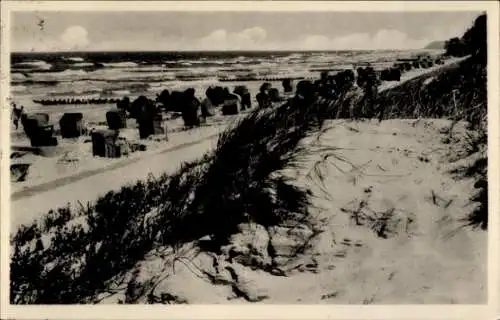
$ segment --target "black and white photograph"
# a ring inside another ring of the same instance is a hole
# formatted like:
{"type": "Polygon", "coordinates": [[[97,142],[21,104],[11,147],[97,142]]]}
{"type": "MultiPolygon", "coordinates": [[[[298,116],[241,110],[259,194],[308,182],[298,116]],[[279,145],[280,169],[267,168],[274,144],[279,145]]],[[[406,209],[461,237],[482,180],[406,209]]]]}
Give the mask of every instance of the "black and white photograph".
{"type": "Polygon", "coordinates": [[[38,9],[35,2],[17,10],[10,8],[8,26],[2,24],[9,40],[7,58],[8,92],[4,92],[2,132],[9,140],[2,153],[10,167],[10,177],[1,174],[9,211],[2,210],[2,223],[7,223],[8,297],[8,305],[150,305],[487,305],[489,300],[488,261],[488,181],[489,127],[488,106],[488,24],[499,17],[487,5],[474,10],[398,10],[316,10],[302,2],[303,10],[224,9],[206,2],[204,10],[125,10],[115,3],[115,9],[98,10],[104,1],[89,1],[88,10],[38,9]]]}

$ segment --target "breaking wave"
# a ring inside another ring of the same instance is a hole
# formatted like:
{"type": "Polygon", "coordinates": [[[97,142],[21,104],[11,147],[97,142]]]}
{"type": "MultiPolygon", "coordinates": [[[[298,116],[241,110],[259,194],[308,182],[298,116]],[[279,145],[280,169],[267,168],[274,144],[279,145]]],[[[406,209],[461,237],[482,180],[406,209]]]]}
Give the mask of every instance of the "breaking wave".
{"type": "Polygon", "coordinates": [[[66,57],[63,59],[75,62],[82,62],[85,60],[81,57],[66,57]]]}
{"type": "Polygon", "coordinates": [[[50,94],[65,95],[97,94],[101,96],[112,95],[122,95],[145,94],[166,88],[171,89],[233,79],[262,79],[278,77],[298,77],[318,75],[317,69],[326,69],[347,68],[350,63],[357,63],[361,61],[374,62],[393,59],[402,52],[335,52],[255,53],[115,53],[87,53],[84,57],[66,56],[58,54],[29,54],[14,57],[11,72],[11,83],[13,92],[18,96],[45,96],[50,94]]]}
{"type": "Polygon", "coordinates": [[[52,66],[51,64],[44,61],[26,61],[28,62],[23,62],[15,63],[14,66],[25,66],[35,68],[37,69],[48,70],[52,68],[52,66]]]}
{"type": "Polygon", "coordinates": [[[136,67],[139,65],[135,62],[115,62],[113,63],[104,63],[102,64],[106,67],[119,68],[131,68],[136,67]]]}
{"type": "Polygon", "coordinates": [[[95,65],[92,63],[84,62],[80,62],[78,63],[72,64],[72,67],[92,67],[95,65]]]}

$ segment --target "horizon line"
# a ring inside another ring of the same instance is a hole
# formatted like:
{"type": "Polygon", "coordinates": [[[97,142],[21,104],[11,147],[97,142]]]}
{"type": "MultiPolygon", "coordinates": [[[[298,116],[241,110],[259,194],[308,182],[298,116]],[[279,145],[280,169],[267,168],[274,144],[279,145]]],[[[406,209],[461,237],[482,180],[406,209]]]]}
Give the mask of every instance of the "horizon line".
{"type": "Polygon", "coordinates": [[[273,50],[266,49],[262,50],[257,49],[253,50],[243,50],[239,49],[231,50],[197,50],[193,49],[185,50],[93,50],[71,51],[10,51],[10,54],[47,54],[58,53],[63,54],[86,53],[138,53],[176,53],[193,52],[191,53],[200,52],[212,53],[227,52],[305,52],[309,53],[320,52],[331,52],[354,51],[401,51],[424,50],[443,50],[441,49],[417,48],[407,49],[388,48],[384,49],[336,49],[314,50],[293,49],[273,50]]]}

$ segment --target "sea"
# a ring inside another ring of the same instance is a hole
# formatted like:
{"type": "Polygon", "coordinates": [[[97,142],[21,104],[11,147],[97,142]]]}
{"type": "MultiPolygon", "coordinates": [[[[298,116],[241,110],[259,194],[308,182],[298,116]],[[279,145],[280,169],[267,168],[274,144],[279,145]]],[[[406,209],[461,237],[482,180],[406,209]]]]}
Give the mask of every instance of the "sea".
{"type": "MultiPolygon", "coordinates": [[[[201,88],[213,85],[234,86],[238,79],[263,79],[277,77],[316,77],[322,71],[331,71],[356,68],[360,64],[369,63],[376,68],[382,68],[392,63],[399,58],[406,58],[427,50],[399,51],[342,51],[320,52],[122,52],[11,53],[11,96],[13,101],[21,104],[28,110],[49,113],[75,107],[59,105],[42,106],[32,101],[44,99],[85,98],[120,98],[125,96],[134,97],[141,95],[153,97],[164,89],[175,90],[191,87],[198,88],[197,95],[201,96],[205,93],[201,88]]],[[[77,108],[91,108],[91,105],[82,105],[77,108]]]]}

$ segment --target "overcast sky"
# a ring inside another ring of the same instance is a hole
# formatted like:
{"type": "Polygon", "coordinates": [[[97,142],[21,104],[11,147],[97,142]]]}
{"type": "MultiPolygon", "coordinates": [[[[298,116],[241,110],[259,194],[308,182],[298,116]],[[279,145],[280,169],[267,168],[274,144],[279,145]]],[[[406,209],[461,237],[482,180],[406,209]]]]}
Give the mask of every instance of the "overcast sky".
{"type": "Polygon", "coordinates": [[[435,40],[445,40],[451,37],[461,35],[480,12],[376,12],[372,13],[360,12],[197,12],[13,12],[12,17],[12,51],[145,51],[206,50],[334,50],[377,49],[406,49],[421,48],[435,40]]]}

